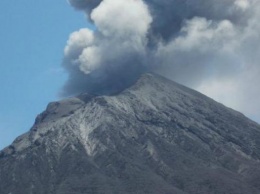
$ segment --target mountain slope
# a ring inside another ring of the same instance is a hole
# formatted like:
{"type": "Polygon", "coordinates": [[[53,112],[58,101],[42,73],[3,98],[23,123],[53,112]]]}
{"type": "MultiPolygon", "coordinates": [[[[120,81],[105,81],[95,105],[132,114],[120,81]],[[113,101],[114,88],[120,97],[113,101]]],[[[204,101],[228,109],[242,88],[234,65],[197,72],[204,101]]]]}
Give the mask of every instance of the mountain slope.
{"type": "Polygon", "coordinates": [[[6,194],[84,194],[88,193],[95,194],[124,194],[195,194],[226,193],[231,194],[260,193],[260,126],[247,118],[240,113],[226,107],[195,91],[156,75],[150,74],[145,74],[131,87],[120,93],[112,96],[93,96],[84,94],[58,102],[50,103],[45,111],[38,116],[34,125],[29,132],[17,138],[13,144],[3,150],[0,154],[0,194],[6,194]]]}

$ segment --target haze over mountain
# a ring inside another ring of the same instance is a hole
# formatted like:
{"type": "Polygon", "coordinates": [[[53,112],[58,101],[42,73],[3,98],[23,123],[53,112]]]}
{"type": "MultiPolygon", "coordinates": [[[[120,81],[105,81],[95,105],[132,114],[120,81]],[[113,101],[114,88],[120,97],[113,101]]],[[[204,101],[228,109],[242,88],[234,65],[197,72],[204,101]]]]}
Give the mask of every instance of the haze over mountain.
{"type": "Polygon", "coordinates": [[[133,194],[209,194],[213,193],[222,194],[226,193],[233,194],[260,194],[260,126],[243,115],[193,90],[154,74],[143,74],[135,84],[121,92],[110,95],[97,96],[84,93],[80,95],[57,102],[50,103],[45,111],[39,115],[30,131],[17,138],[14,143],[0,152],[0,194],[6,194],[102,194],[114,194],[118,193],[133,194]]]}

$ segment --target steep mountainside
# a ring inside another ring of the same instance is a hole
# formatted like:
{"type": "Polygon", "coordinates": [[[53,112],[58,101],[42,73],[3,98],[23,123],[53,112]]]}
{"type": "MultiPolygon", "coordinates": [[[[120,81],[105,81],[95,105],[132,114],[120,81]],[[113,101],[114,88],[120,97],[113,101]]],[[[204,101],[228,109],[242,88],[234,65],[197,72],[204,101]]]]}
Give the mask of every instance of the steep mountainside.
{"type": "Polygon", "coordinates": [[[45,111],[37,117],[34,125],[29,132],[17,138],[14,143],[0,152],[0,194],[7,194],[165,194],[260,194],[260,126],[247,118],[240,113],[228,108],[197,92],[161,77],[153,74],[145,74],[131,87],[120,93],[112,96],[93,96],[84,94],[58,102],[50,103],[45,111]]]}

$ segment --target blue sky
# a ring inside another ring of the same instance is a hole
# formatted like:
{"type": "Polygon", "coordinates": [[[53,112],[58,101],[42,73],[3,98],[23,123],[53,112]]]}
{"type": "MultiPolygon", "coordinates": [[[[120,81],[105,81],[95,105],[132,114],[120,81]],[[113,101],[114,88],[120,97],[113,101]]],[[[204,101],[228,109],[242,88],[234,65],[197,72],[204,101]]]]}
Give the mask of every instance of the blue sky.
{"type": "Polygon", "coordinates": [[[52,1],[54,0],[0,0],[0,86],[1,90],[0,101],[0,149],[8,145],[19,135],[29,130],[32,125],[37,114],[44,110],[48,102],[58,100],[58,93],[67,78],[61,67],[61,63],[63,55],[63,50],[70,33],[81,28],[88,26],[85,17],[82,13],[76,11],[64,0],[52,1]]]}

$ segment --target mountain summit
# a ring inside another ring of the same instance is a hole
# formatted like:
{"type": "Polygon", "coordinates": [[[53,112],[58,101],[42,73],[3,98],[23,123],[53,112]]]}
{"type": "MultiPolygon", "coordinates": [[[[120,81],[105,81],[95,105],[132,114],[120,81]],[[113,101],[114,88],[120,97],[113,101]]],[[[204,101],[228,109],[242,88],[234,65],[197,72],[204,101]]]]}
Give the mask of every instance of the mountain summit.
{"type": "Polygon", "coordinates": [[[30,131],[19,137],[8,147],[0,152],[0,194],[7,194],[214,194],[260,194],[260,126],[243,115],[193,90],[154,74],[144,74],[134,85],[120,93],[112,96],[96,96],[84,94],[57,102],[50,103],[45,111],[39,115],[30,131]]]}

